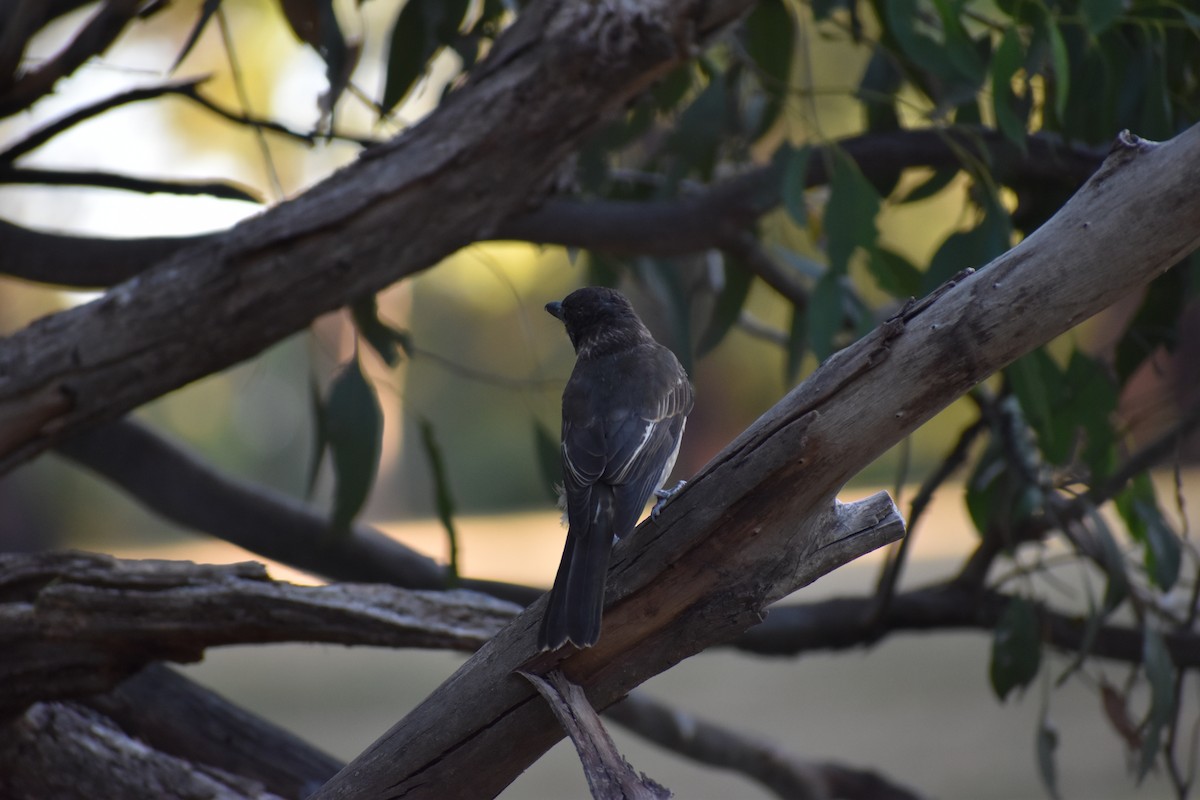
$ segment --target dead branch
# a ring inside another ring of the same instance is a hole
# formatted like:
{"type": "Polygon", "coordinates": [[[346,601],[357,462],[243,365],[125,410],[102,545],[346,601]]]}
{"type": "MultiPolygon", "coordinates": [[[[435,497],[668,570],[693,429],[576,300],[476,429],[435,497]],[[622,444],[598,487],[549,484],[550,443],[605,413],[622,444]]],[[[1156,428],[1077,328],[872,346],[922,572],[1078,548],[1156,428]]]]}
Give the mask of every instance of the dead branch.
{"type": "Polygon", "coordinates": [[[247,563],[219,566],[163,561],[124,561],[93,553],[0,554],[0,641],[4,642],[5,657],[0,665],[0,715],[16,713],[35,701],[76,697],[104,691],[153,660],[198,661],[207,647],[230,644],[299,641],[402,647],[427,647],[474,651],[517,613],[518,607],[472,592],[418,592],[371,584],[340,584],[310,588],[270,580],[261,564],[247,563]]]}

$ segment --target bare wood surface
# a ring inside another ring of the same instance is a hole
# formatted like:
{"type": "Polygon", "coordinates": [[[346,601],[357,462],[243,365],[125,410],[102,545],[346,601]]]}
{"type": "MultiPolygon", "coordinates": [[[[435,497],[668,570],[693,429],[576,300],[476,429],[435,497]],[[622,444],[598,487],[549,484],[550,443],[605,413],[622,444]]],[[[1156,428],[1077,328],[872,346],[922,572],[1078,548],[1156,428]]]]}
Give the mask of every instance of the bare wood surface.
{"type": "Polygon", "coordinates": [[[726,641],[756,622],[765,606],[848,560],[897,536],[887,498],[844,507],[832,499],[845,481],[980,380],[1151,280],[1200,245],[1200,194],[1194,190],[1200,167],[1199,125],[1162,145],[1124,135],[1103,167],[1054,218],[1012,250],[977,272],[967,272],[832,358],[721,453],[670,502],[657,520],[617,546],[609,580],[604,632],[597,647],[581,652],[538,657],[534,637],[541,602],[493,639],[424,702],[366,750],[316,796],[322,798],[441,797],[452,787],[457,797],[492,797],[559,738],[550,713],[512,671],[560,668],[574,682],[585,687],[594,706],[604,708],[644,680],[703,648],[726,641]]]}
{"type": "Polygon", "coordinates": [[[0,555],[0,637],[5,653],[0,662],[0,715],[16,712],[39,700],[77,697],[107,690],[152,660],[198,661],[207,647],[228,644],[301,641],[400,647],[424,647],[474,651],[514,616],[519,607],[471,591],[425,592],[372,584],[301,586],[270,580],[261,564],[250,563],[216,566],[169,561],[125,561],[95,554],[56,552],[30,555],[0,555]]]}

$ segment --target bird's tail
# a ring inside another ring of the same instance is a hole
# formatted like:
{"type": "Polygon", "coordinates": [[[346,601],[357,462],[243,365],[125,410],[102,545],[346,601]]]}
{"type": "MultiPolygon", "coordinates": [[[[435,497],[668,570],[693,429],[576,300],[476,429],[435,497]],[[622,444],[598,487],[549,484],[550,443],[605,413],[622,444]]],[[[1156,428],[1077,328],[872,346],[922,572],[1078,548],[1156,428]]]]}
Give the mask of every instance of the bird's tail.
{"type": "Polygon", "coordinates": [[[542,650],[556,649],[568,641],[579,647],[587,647],[595,644],[600,634],[606,576],[612,543],[613,493],[610,487],[599,484],[592,486],[591,502],[587,505],[593,514],[591,519],[571,520],[562,557],[539,632],[539,645],[542,650]]]}

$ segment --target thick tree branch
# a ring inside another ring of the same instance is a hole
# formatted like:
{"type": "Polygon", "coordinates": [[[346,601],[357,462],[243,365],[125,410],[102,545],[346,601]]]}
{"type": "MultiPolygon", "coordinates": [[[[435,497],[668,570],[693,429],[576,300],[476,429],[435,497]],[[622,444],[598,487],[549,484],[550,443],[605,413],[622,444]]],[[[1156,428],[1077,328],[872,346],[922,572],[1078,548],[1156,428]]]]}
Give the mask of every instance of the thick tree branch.
{"type": "Polygon", "coordinates": [[[1200,199],[1192,179],[1200,159],[1199,125],[1166,144],[1152,144],[1124,134],[1103,167],[1055,217],[1007,253],[976,272],[966,272],[830,359],[704,468],[658,517],[616,547],[610,571],[604,633],[597,646],[584,651],[537,655],[534,632],[544,607],[540,601],[493,639],[444,684],[322,789],[317,798],[432,797],[452,784],[463,797],[491,797],[559,737],[552,718],[512,670],[542,671],[559,666],[602,709],[654,674],[707,647],[728,641],[751,625],[763,608],[855,554],[892,538],[884,500],[849,509],[831,500],[845,481],[985,377],[1133,291],[1200,245],[1200,199]],[[471,766],[471,782],[454,780],[471,766]]]}
{"type": "Polygon", "coordinates": [[[125,561],[83,553],[48,553],[32,555],[0,555],[0,641],[5,641],[5,657],[0,664],[0,715],[14,713],[39,700],[75,697],[105,691],[152,660],[163,659],[184,662],[200,660],[206,647],[243,643],[304,641],[401,647],[429,647],[474,651],[512,617],[520,608],[471,592],[416,592],[375,584],[340,584],[308,588],[269,580],[262,565],[197,566],[189,562],[125,561]]]}
{"type": "Polygon", "coordinates": [[[772,743],[758,741],[715,723],[700,719],[662,704],[636,691],[609,708],[605,716],[633,732],[671,751],[708,766],[737,771],[758,782],[781,798],[789,800],[920,800],[920,795],[909,789],[899,786],[874,772],[860,770],[836,763],[807,761],[795,757],[772,743]]]}

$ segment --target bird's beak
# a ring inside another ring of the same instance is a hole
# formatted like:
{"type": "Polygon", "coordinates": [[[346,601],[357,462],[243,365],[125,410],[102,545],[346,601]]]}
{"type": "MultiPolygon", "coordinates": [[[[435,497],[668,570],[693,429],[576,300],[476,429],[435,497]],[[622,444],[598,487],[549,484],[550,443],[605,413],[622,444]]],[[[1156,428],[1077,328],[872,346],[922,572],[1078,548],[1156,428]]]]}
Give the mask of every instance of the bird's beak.
{"type": "Polygon", "coordinates": [[[546,304],[544,309],[553,316],[561,320],[563,319],[562,312],[562,306],[561,302],[554,301],[546,304]]]}

